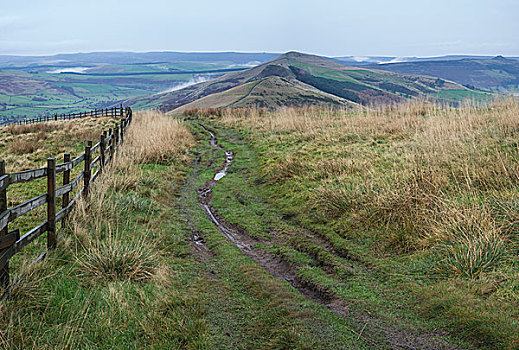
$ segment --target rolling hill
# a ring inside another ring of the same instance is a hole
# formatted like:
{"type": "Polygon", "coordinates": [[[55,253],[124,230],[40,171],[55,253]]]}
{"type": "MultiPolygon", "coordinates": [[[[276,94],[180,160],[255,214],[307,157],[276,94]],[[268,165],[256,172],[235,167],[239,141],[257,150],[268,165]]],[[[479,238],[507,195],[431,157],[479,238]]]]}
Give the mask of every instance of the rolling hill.
{"type": "Polygon", "coordinates": [[[326,93],[319,90],[310,85],[280,76],[269,76],[253,81],[249,82],[219,93],[215,93],[179,107],[174,111],[180,111],[192,108],[211,108],[234,107],[261,107],[269,108],[273,106],[300,105],[341,105],[346,106],[351,105],[351,102],[331,94],[326,93]]]}
{"type": "Polygon", "coordinates": [[[183,54],[179,53],[94,53],[35,57],[0,56],[0,124],[35,116],[76,112],[110,106],[130,98],[178,89],[194,83],[219,77],[230,71],[243,70],[271,59],[274,55],[226,53],[183,54]]]}
{"type": "Polygon", "coordinates": [[[219,78],[190,86],[180,90],[140,97],[125,101],[136,108],[157,108],[168,111],[182,107],[182,109],[193,107],[237,107],[254,106],[272,109],[282,106],[321,105],[344,105],[361,104],[365,105],[398,102],[411,98],[426,96],[431,99],[449,103],[456,103],[467,98],[489,98],[488,94],[476,91],[447,80],[423,76],[404,74],[349,66],[323,57],[295,52],[289,52],[275,59],[247,70],[229,73],[219,78]]]}
{"type": "Polygon", "coordinates": [[[499,56],[489,59],[467,59],[453,60],[425,61],[366,65],[362,67],[373,69],[374,68],[393,72],[409,74],[418,74],[438,77],[456,82],[471,88],[476,88],[499,92],[519,92],[519,60],[499,56]]]}
{"type": "MultiPolygon", "coordinates": [[[[410,62],[440,61],[458,61],[463,59],[468,60],[480,60],[493,58],[493,56],[460,55],[446,55],[442,56],[418,57],[402,56],[404,57],[390,56],[347,56],[333,57],[332,59],[345,64],[356,66],[360,66],[380,64],[405,63],[410,62]]],[[[519,57],[507,57],[511,59],[519,59],[519,57]]]]}

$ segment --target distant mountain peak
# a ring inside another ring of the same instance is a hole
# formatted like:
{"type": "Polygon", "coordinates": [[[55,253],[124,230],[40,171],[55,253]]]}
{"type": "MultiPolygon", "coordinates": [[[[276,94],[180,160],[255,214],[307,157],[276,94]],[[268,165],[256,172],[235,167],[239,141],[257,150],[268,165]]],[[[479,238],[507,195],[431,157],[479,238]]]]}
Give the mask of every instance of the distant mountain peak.
{"type": "Polygon", "coordinates": [[[499,56],[496,56],[492,59],[497,60],[508,60],[508,59],[501,55],[497,55],[499,56]]]}
{"type": "Polygon", "coordinates": [[[289,56],[295,56],[297,57],[309,55],[307,54],[296,51],[289,51],[285,53],[281,56],[291,57],[289,56]]]}

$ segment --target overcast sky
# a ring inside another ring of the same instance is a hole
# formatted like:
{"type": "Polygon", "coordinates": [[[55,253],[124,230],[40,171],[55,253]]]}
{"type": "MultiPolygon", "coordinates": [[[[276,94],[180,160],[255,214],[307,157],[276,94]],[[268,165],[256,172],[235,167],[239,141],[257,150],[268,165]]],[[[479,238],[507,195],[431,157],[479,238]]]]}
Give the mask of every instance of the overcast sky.
{"type": "Polygon", "coordinates": [[[519,56],[519,0],[291,0],[214,0],[210,1],[192,0],[78,0],[2,0],[0,16],[0,54],[46,54],[95,51],[211,51],[282,52],[293,50],[330,56],[354,55],[429,56],[449,54],[475,54],[519,56]]]}

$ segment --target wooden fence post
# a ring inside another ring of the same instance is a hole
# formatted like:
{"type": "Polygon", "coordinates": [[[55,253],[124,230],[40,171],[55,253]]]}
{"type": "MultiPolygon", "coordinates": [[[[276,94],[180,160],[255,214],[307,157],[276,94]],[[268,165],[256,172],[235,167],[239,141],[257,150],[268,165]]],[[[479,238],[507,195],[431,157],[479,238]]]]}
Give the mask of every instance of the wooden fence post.
{"type": "Polygon", "coordinates": [[[114,156],[114,147],[115,149],[114,142],[114,136],[113,129],[110,128],[109,131],[109,136],[111,136],[110,145],[111,145],[110,152],[110,161],[112,161],[114,156]]]}
{"type": "Polygon", "coordinates": [[[124,116],[123,110],[123,106],[124,105],[120,104],[120,117],[123,118],[124,116]]]}
{"type": "Polygon", "coordinates": [[[87,145],[85,147],[84,171],[84,194],[85,198],[88,195],[90,182],[91,172],[91,153],[92,141],[88,141],[87,145]]]}
{"type": "MultiPolygon", "coordinates": [[[[0,287],[7,287],[10,281],[9,274],[9,263],[8,260],[4,267],[0,272],[0,287]]],[[[7,188],[0,191],[0,214],[7,210],[7,188]]],[[[2,158],[0,161],[0,177],[6,174],[5,162],[2,158]]],[[[4,229],[0,230],[0,236],[7,235],[8,231],[7,224],[4,229]]]]}
{"type": "Polygon", "coordinates": [[[124,122],[122,119],[120,122],[120,136],[121,142],[120,140],[121,144],[122,144],[124,140],[124,122]]]}
{"type": "Polygon", "coordinates": [[[114,151],[115,151],[117,147],[118,149],[119,137],[119,127],[117,126],[115,126],[114,131],[115,140],[114,144],[115,146],[114,151]]]}
{"type": "Polygon", "coordinates": [[[48,158],[47,163],[47,248],[52,249],[56,247],[56,181],[56,162],[55,158],[48,158]]]}
{"type": "Polygon", "coordinates": [[[102,172],[105,164],[105,140],[106,136],[105,132],[103,132],[100,137],[100,148],[99,146],[100,152],[100,172],[102,172]]]}
{"type": "MultiPolygon", "coordinates": [[[[63,194],[62,201],[62,209],[66,208],[69,204],[70,200],[70,192],[68,192],[63,194]]],[[[63,174],[63,185],[66,185],[70,183],[70,175],[71,171],[69,170],[65,170],[63,174]]],[[[64,163],[70,162],[71,158],[71,154],[69,153],[65,153],[64,156],[64,163]]],[[[65,216],[62,221],[61,227],[65,227],[67,220],[67,216],[65,216]]]]}

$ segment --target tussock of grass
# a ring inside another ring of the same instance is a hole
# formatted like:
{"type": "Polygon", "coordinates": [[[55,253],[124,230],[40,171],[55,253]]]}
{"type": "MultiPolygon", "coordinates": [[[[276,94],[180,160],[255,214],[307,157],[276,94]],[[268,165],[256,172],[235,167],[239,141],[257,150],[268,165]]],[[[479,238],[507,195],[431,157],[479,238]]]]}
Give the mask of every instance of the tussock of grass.
{"type": "Polygon", "coordinates": [[[33,139],[25,140],[19,139],[9,144],[8,152],[17,155],[27,154],[32,153],[39,149],[40,144],[39,139],[33,139]]]}
{"type": "Polygon", "coordinates": [[[150,199],[141,197],[133,194],[129,194],[119,199],[118,204],[121,211],[134,209],[138,211],[144,212],[148,212],[153,210],[153,203],[150,199]]]}
{"type": "Polygon", "coordinates": [[[103,280],[130,280],[140,282],[148,280],[153,276],[157,266],[157,255],[146,241],[127,240],[116,237],[109,236],[108,240],[100,241],[94,241],[77,259],[80,271],[83,276],[103,280]]]}
{"type": "Polygon", "coordinates": [[[506,244],[505,239],[496,223],[490,214],[483,208],[473,208],[460,212],[456,212],[445,218],[445,226],[436,233],[436,238],[440,244],[435,246],[432,256],[436,271],[442,274],[453,275],[457,275],[470,278],[479,276],[491,270],[504,258],[506,250],[506,244]]]}

